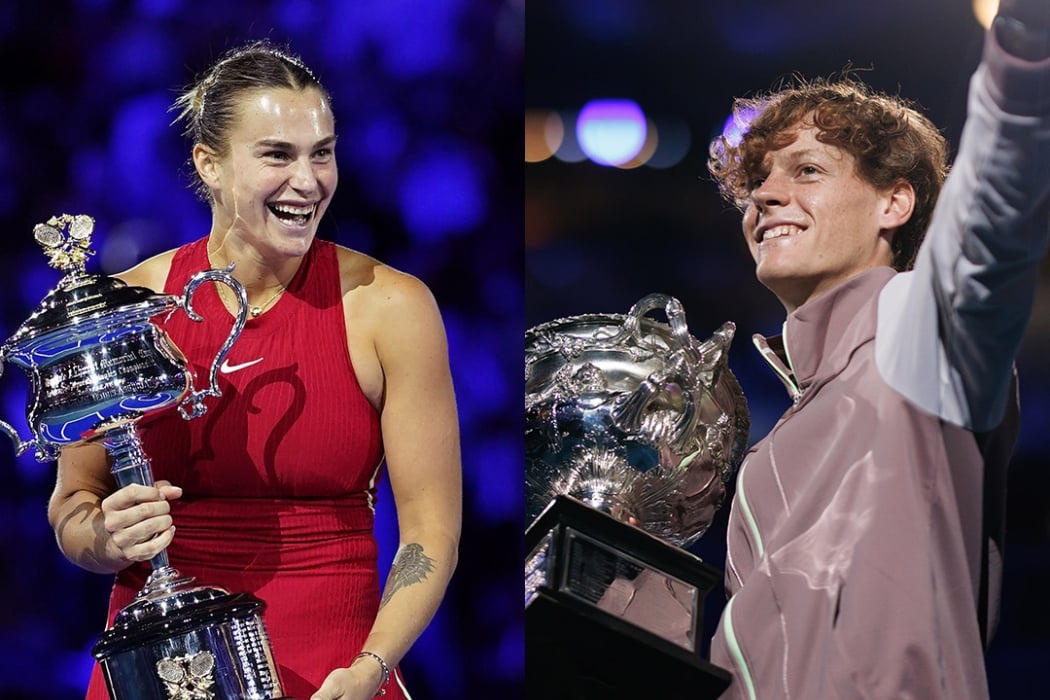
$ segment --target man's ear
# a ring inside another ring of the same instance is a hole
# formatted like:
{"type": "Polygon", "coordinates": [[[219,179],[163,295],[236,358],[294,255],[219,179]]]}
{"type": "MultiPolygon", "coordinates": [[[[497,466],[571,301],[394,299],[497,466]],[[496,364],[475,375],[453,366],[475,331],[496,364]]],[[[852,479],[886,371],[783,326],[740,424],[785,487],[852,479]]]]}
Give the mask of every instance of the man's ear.
{"type": "Polygon", "coordinates": [[[907,222],[911,217],[914,210],[916,196],[914,189],[910,183],[905,180],[900,179],[886,191],[885,203],[880,213],[880,230],[887,231],[895,230],[907,222]]]}
{"type": "Polygon", "coordinates": [[[205,185],[212,189],[218,189],[220,180],[219,177],[219,159],[217,155],[213,150],[202,144],[195,144],[192,151],[192,158],[195,168],[205,185]]]}

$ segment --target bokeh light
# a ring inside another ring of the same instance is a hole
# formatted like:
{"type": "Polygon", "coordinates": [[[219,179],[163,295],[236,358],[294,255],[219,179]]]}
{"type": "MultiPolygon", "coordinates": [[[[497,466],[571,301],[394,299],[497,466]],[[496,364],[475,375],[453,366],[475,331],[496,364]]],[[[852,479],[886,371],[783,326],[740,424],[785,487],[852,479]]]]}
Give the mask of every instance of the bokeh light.
{"type": "Polygon", "coordinates": [[[736,147],[742,140],[756,114],[755,109],[741,109],[732,113],[725,121],[721,133],[722,138],[732,147],[736,147]]]}
{"type": "Polygon", "coordinates": [[[643,114],[636,104],[632,103],[626,124],[619,123],[615,117],[603,121],[600,114],[595,119],[593,113],[586,113],[591,131],[581,137],[594,145],[585,145],[575,138],[578,130],[566,130],[565,121],[579,123],[586,115],[582,109],[573,121],[571,112],[559,112],[547,109],[526,109],[524,120],[524,159],[526,163],[539,163],[554,157],[565,162],[577,163],[591,159],[595,162],[627,170],[645,166],[657,169],[671,168],[686,159],[692,144],[692,133],[688,124],[679,117],[662,115],[654,117],[643,114]],[[625,157],[637,146],[637,150],[630,158],[625,157]],[[614,157],[610,157],[609,150],[615,151],[614,157]],[[642,145],[636,146],[640,136],[642,145]],[[596,157],[590,150],[598,151],[596,157]]]}
{"type": "Polygon", "coordinates": [[[404,174],[400,195],[400,205],[406,226],[413,237],[425,240],[439,239],[451,235],[463,234],[476,228],[486,215],[485,189],[480,169],[481,165],[462,145],[452,142],[434,142],[427,151],[417,154],[404,174]]]}
{"type": "Polygon", "coordinates": [[[646,117],[639,105],[634,101],[625,99],[596,99],[588,102],[580,111],[576,124],[577,139],[584,153],[595,163],[614,166],[626,163],[637,156],[645,144],[646,134],[646,117]]]}
{"type": "MultiPolygon", "coordinates": [[[[562,134],[561,142],[555,153],[555,158],[560,161],[568,163],[578,163],[588,160],[588,155],[583,150],[579,141],[576,128],[564,128],[562,134]]],[[[560,110],[558,114],[559,121],[564,125],[576,125],[578,116],[578,112],[570,110],[560,110]]]]}
{"type": "Polygon", "coordinates": [[[656,126],[651,119],[646,118],[644,134],[644,142],[635,155],[628,160],[616,165],[622,169],[633,169],[639,167],[648,163],[658,149],[660,140],[660,136],[656,126]]]}
{"type": "Polygon", "coordinates": [[[655,131],[659,134],[659,141],[655,151],[645,164],[650,167],[660,169],[670,168],[680,163],[688,155],[692,142],[691,130],[688,125],[683,119],[675,117],[658,118],[654,126],[655,131]]]}
{"type": "Polygon", "coordinates": [[[998,10],[999,0],[973,0],[973,9],[975,17],[980,25],[985,28],[989,27],[998,10]]]}
{"type": "Polygon", "coordinates": [[[550,158],[558,151],[565,136],[565,128],[560,115],[556,111],[546,110],[527,110],[524,118],[525,132],[524,146],[525,150],[525,161],[530,163],[541,162],[550,158]]]}

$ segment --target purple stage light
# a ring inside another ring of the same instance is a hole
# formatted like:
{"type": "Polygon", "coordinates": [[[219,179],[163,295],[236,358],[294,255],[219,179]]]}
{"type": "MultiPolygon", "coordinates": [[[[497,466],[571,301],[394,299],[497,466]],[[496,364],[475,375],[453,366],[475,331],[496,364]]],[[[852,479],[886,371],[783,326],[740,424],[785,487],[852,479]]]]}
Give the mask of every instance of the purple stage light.
{"type": "Polygon", "coordinates": [[[645,115],[637,103],[626,99],[600,99],[588,102],[581,111],[577,120],[576,133],[580,146],[590,159],[598,164],[616,166],[628,162],[638,154],[645,142],[647,128],[645,115]]]}
{"type": "Polygon", "coordinates": [[[731,114],[726,120],[723,126],[722,133],[722,137],[725,138],[729,145],[734,147],[739,144],[744,135],[748,130],[751,123],[757,114],[757,110],[751,109],[744,109],[737,113],[731,114]]]}

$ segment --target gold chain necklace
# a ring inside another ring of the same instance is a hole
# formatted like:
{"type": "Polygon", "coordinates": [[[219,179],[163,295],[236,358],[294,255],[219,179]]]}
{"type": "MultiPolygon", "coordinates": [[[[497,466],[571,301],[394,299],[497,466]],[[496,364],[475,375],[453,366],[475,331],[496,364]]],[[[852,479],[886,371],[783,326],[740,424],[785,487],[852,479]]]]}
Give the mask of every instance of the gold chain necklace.
{"type": "MultiPolygon", "coordinates": [[[[256,318],[272,305],[287,289],[284,285],[280,285],[277,291],[264,303],[257,305],[249,305],[249,314],[252,318],[256,318]]],[[[224,303],[226,299],[225,294],[226,290],[225,285],[219,284],[217,288],[224,303]]],[[[236,306],[236,298],[232,301],[236,306]]]]}
{"type": "Polygon", "coordinates": [[[261,305],[249,306],[249,314],[254,318],[259,316],[262,312],[268,308],[286,291],[286,287],[282,285],[271,298],[261,305]]]}

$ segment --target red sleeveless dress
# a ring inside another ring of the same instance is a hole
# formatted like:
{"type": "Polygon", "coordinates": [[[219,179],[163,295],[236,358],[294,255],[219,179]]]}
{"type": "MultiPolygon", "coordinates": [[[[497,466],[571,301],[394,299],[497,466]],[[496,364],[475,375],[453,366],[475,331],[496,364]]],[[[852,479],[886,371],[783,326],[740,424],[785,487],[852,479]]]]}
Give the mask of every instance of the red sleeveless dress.
{"type": "MultiPolygon", "coordinates": [[[[351,364],[342,309],[336,247],[327,241],[315,240],[288,289],[266,313],[249,320],[218,375],[222,398],[206,400],[207,412],[199,418],[185,421],[174,408],[139,422],[139,431],[156,479],[167,479],[185,491],[171,506],[176,533],[168,552],[172,566],[203,584],[256,595],[266,603],[264,619],[287,696],[307,700],[333,669],[348,665],[362,646],[377,613],[380,596],[372,509],[383,455],[379,416],[361,391],[351,364]]],[[[233,325],[213,283],[205,283],[192,295],[192,306],[205,320],[198,324],[179,309],[161,324],[187,358],[195,374],[195,389],[206,388],[211,364],[233,325]]],[[[209,267],[205,238],[177,250],[164,292],[180,296],[188,277],[209,267]]],[[[118,573],[110,601],[109,620],[139,592],[151,568],[144,562],[118,573]]],[[[105,700],[108,695],[97,663],[87,693],[88,700],[105,700]]],[[[387,689],[387,698],[406,699],[396,674],[387,689]]]]}

